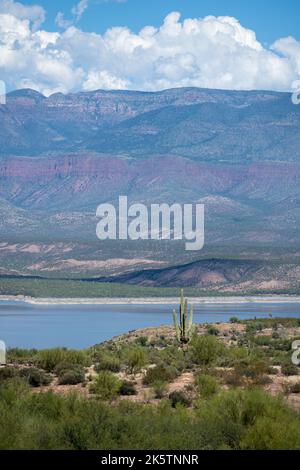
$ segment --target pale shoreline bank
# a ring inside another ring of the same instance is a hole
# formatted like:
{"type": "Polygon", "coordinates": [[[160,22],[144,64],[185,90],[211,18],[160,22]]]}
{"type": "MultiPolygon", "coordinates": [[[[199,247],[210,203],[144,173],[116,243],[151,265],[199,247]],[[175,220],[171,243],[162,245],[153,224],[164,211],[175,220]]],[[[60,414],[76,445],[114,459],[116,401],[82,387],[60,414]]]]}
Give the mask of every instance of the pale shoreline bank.
{"type": "MultiPolygon", "coordinates": [[[[23,302],[36,305],[131,305],[178,305],[178,297],[161,297],[153,298],[149,297],[141,298],[35,298],[27,296],[16,296],[8,295],[6,296],[0,295],[0,302],[11,301],[23,302]]],[[[189,301],[194,304],[229,304],[252,303],[300,303],[300,296],[280,295],[265,295],[263,296],[238,296],[224,297],[220,296],[216,297],[189,297],[189,301]]]]}

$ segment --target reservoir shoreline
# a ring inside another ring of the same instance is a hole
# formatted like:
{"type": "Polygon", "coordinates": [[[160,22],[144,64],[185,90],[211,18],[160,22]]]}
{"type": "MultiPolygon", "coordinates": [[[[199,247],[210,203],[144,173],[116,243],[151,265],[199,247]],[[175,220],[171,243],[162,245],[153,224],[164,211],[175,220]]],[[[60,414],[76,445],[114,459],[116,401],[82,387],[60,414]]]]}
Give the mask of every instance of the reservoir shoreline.
{"type": "MultiPolygon", "coordinates": [[[[36,305],[169,305],[171,304],[178,305],[178,297],[160,297],[130,298],[121,297],[117,298],[110,297],[94,298],[36,298],[28,296],[1,295],[0,298],[0,302],[23,302],[36,305]]],[[[234,296],[188,297],[189,301],[194,304],[230,304],[253,303],[300,303],[300,296],[282,295],[266,295],[262,296],[234,296]]]]}

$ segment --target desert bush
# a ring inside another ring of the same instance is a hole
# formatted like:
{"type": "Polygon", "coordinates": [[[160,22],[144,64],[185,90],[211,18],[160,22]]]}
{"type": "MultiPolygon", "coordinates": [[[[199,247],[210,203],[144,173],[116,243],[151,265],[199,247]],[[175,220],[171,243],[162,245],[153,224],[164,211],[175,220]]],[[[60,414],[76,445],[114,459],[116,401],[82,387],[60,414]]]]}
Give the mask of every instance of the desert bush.
{"type": "Polygon", "coordinates": [[[179,391],[172,394],[170,400],[166,400],[157,405],[146,405],[122,400],[113,406],[100,400],[88,399],[75,393],[62,396],[49,392],[45,393],[32,393],[24,380],[13,378],[0,384],[0,449],[41,449],[45,450],[64,449],[70,450],[153,449],[170,450],[195,449],[199,450],[224,449],[268,450],[277,449],[299,449],[300,435],[300,418],[298,414],[285,405],[284,401],[257,390],[226,391],[213,395],[211,399],[197,401],[197,408],[176,407],[176,403],[189,404],[186,395],[179,391]]]}
{"type": "Polygon", "coordinates": [[[129,396],[136,395],[136,390],[134,385],[135,384],[129,381],[125,380],[120,384],[119,394],[123,396],[129,396]]]}
{"type": "Polygon", "coordinates": [[[63,372],[66,370],[72,369],[73,367],[77,367],[77,365],[75,364],[73,364],[67,361],[63,361],[63,362],[58,363],[55,367],[53,371],[54,374],[58,376],[63,372]]]}
{"type": "Polygon", "coordinates": [[[143,383],[146,385],[152,385],[158,382],[166,382],[168,383],[174,380],[178,374],[178,370],[170,366],[164,365],[157,365],[159,366],[152,367],[147,369],[146,373],[143,379],[143,383]]]}
{"type": "Polygon", "coordinates": [[[8,362],[16,364],[31,363],[36,355],[38,351],[35,349],[31,349],[27,350],[27,349],[16,348],[12,348],[7,350],[7,360],[8,362]]]}
{"type": "Polygon", "coordinates": [[[212,326],[209,326],[207,329],[207,334],[210,335],[214,336],[218,336],[220,332],[219,331],[216,327],[212,326]]]}
{"type": "Polygon", "coordinates": [[[182,349],[177,346],[169,346],[157,352],[157,361],[153,361],[160,365],[167,365],[177,369],[178,371],[182,371],[187,367],[189,367],[189,362],[186,357],[182,349]]]}
{"type": "Polygon", "coordinates": [[[299,428],[299,424],[295,418],[291,416],[291,420],[281,412],[278,417],[277,421],[272,417],[259,417],[258,415],[256,422],[246,430],[245,435],[241,441],[240,446],[242,450],[286,450],[299,449],[300,435],[299,428]]]}
{"type": "Polygon", "coordinates": [[[136,338],[136,344],[143,347],[147,346],[148,340],[149,339],[145,336],[138,336],[138,338],[136,338]]]}
{"type": "Polygon", "coordinates": [[[222,375],[223,380],[225,384],[231,387],[240,387],[244,385],[245,384],[245,380],[242,376],[238,375],[235,371],[225,371],[222,375]]]}
{"type": "Polygon", "coordinates": [[[225,353],[225,349],[223,345],[213,336],[204,335],[202,336],[194,336],[191,341],[189,351],[190,356],[194,363],[201,365],[207,365],[215,361],[218,356],[223,356],[225,353]]]}
{"type": "Polygon", "coordinates": [[[229,319],[230,323],[234,323],[232,324],[236,323],[239,323],[239,319],[235,316],[234,316],[229,319]]]}
{"type": "Polygon", "coordinates": [[[283,351],[290,352],[292,347],[292,340],[288,339],[274,339],[271,344],[271,348],[275,350],[276,351],[283,351]]]}
{"type": "Polygon", "coordinates": [[[106,371],[101,371],[97,376],[90,386],[90,391],[101,399],[104,400],[111,400],[115,398],[119,392],[121,385],[120,381],[112,372],[106,371]]]}
{"type": "Polygon", "coordinates": [[[250,358],[247,360],[241,361],[235,364],[234,369],[236,374],[254,380],[256,380],[266,374],[268,370],[268,366],[266,362],[259,360],[254,360],[250,358]]]}
{"type": "Polygon", "coordinates": [[[215,377],[205,374],[199,374],[195,379],[195,383],[200,393],[200,396],[204,398],[209,398],[214,395],[218,391],[219,387],[218,383],[215,377]]]}
{"type": "Polygon", "coordinates": [[[63,363],[69,363],[73,365],[89,365],[89,357],[85,352],[81,351],[64,349],[65,348],[55,348],[53,349],[47,349],[39,351],[35,358],[35,362],[38,367],[47,371],[48,372],[52,372],[58,364],[63,363]]]}
{"type": "Polygon", "coordinates": [[[10,379],[17,376],[17,369],[14,368],[9,366],[5,366],[7,367],[0,368],[0,383],[3,381],[10,379]]]}
{"type": "Polygon", "coordinates": [[[136,347],[131,347],[127,349],[124,353],[124,358],[128,372],[132,374],[139,372],[147,363],[147,355],[144,348],[135,346],[136,347]]]}
{"type": "Polygon", "coordinates": [[[276,366],[280,366],[284,363],[289,362],[291,358],[291,355],[286,353],[287,352],[279,351],[275,351],[271,353],[273,354],[271,355],[270,353],[270,361],[271,365],[276,366]]]}
{"type": "Polygon", "coordinates": [[[66,369],[61,369],[58,376],[60,385],[74,385],[85,382],[85,373],[83,367],[79,366],[73,366],[72,368],[66,369]]]}
{"type": "Polygon", "coordinates": [[[190,406],[190,401],[186,395],[183,391],[175,391],[169,394],[169,399],[173,408],[175,408],[179,405],[187,407],[188,406],[190,406]]]}
{"type": "Polygon", "coordinates": [[[51,376],[43,371],[36,368],[30,368],[22,369],[20,372],[20,376],[24,378],[29,385],[33,387],[38,387],[48,385],[50,384],[52,380],[51,376]]]}
{"type": "Polygon", "coordinates": [[[249,334],[254,334],[259,331],[262,331],[264,327],[263,323],[259,321],[260,322],[255,321],[251,321],[246,324],[246,333],[249,334]]]}
{"type": "Polygon", "coordinates": [[[242,347],[232,346],[234,347],[227,348],[224,350],[224,354],[218,357],[216,362],[218,366],[223,367],[232,367],[239,361],[247,359],[249,356],[248,352],[246,348],[242,347]]]}
{"type": "Polygon", "coordinates": [[[261,346],[270,346],[272,343],[272,338],[269,336],[261,335],[263,336],[256,336],[253,340],[256,345],[261,346]]]}
{"type": "Polygon", "coordinates": [[[281,398],[273,397],[258,389],[250,390],[233,390],[216,395],[203,406],[200,404],[197,414],[203,425],[199,430],[199,439],[205,438],[209,448],[217,449],[224,445],[231,449],[240,449],[265,450],[298,448],[300,440],[300,422],[299,417],[285,406],[281,398]],[[282,426],[278,426],[281,421],[282,426]]]}
{"type": "Polygon", "coordinates": [[[121,368],[121,362],[119,358],[115,356],[108,354],[104,354],[99,358],[99,362],[95,365],[95,369],[98,373],[99,372],[103,370],[107,370],[113,372],[119,372],[121,368]]]}
{"type": "Polygon", "coordinates": [[[152,387],[153,387],[155,399],[161,399],[165,396],[167,388],[167,386],[166,382],[162,381],[158,381],[154,383],[153,383],[152,387]]]}
{"type": "Polygon", "coordinates": [[[296,382],[298,383],[290,384],[289,387],[289,393],[293,393],[296,394],[300,393],[300,382],[296,382]]]}
{"type": "Polygon", "coordinates": [[[270,375],[277,375],[279,372],[277,368],[270,366],[267,369],[267,373],[270,375]]]}
{"type": "Polygon", "coordinates": [[[285,362],[281,365],[281,371],[283,375],[288,376],[298,375],[299,369],[298,367],[291,362],[289,361],[285,362]]]}

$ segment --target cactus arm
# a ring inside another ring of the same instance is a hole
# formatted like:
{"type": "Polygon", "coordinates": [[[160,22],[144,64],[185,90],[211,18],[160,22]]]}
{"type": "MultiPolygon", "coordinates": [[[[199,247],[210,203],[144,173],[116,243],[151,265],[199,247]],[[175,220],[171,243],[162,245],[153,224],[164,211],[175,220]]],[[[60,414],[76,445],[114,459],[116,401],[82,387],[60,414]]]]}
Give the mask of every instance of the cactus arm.
{"type": "Polygon", "coordinates": [[[188,310],[188,304],[186,299],[185,298],[184,305],[183,323],[182,326],[183,340],[185,341],[187,338],[187,328],[188,310]]]}
{"type": "Polygon", "coordinates": [[[193,305],[191,305],[190,312],[189,325],[188,330],[188,334],[189,340],[191,336],[193,331],[193,312],[194,310],[193,305]]]}
{"type": "Polygon", "coordinates": [[[191,305],[190,312],[189,325],[189,329],[191,329],[193,325],[193,314],[194,310],[193,305],[191,305]]]}
{"type": "Polygon", "coordinates": [[[180,341],[180,329],[178,324],[177,315],[176,311],[174,309],[173,311],[173,319],[175,330],[177,340],[180,341]]]}
{"type": "Polygon", "coordinates": [[[181,290],[180,307],[180,323],[182,329],[183,321],[185,304],[184,299],[183,290],[181,290]]]}

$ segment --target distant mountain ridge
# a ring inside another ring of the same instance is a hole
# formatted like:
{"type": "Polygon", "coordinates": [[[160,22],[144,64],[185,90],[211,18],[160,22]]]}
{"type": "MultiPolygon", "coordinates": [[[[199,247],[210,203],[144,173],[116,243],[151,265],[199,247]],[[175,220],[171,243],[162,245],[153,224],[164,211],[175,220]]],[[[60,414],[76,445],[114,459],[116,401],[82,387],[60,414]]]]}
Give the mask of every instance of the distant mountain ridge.
{"type": "Polygon", "coordinates": [[[270,160],[297,161],[300,155],[300,109],[292,103],[290,94],[263,91],[259,92],[226,91],[191,88],[183,88],[156,92],[108,91],[83,92],[65,95],[57,93],[47,98],[32,90],[20,90],[7,94],[7,106],[0,106],[0,143],[1,155],[37,155],[47,152],[70,152],[87,151],[143,157],[155,154],[171,154],[203,161],[248,163],[254,161],[270,160]]]}
{"type": "Polygon", "coordinates": [[[229,255],[248,259],[263,252],[264,258],[276,259],[278,250],[294,255],[296,264],[300,256],[300,107],[293,105],[290,94],[265,91],[229,91],[187,88],[158,92],[104,91],[84,92],[65,95],[57,93],[47,98],[33,90],[19,90],[8,94],[6,106],[0,106],[0,238],[5,242],[0,251],[0,267],[5,274],[15,269],[18,273],[32,274],[33,266],[50,273],[58,265],[69,274],[72,266],[84,266],[90,259],[91,267],[85,274],[97,276],[97,261],[115,257],[142,260],[162,260],[168,266],[200,259],[203,253],[188,255],[180,244],[129,244],[125,247],[100,244],[95,235],[97,205],[104,201],[116,203],[119,195],[127,195],[130,202],[154,203],[199,202],[205,204],[206,244],[210,256],[224,248],[229,255]],[[24,253],[24,243],[34,240],[34,245],[24,253]],[[51,243],[51,250],[39,249],[51,243]],[[13,266],[10,254],[15,253],[13,266]]]}

